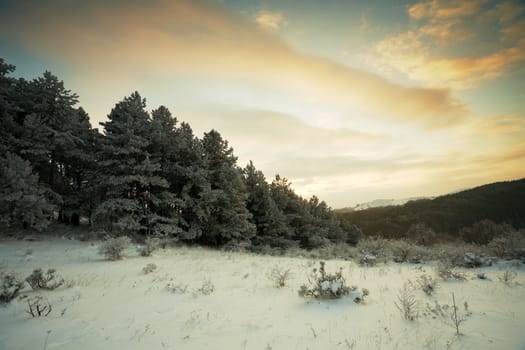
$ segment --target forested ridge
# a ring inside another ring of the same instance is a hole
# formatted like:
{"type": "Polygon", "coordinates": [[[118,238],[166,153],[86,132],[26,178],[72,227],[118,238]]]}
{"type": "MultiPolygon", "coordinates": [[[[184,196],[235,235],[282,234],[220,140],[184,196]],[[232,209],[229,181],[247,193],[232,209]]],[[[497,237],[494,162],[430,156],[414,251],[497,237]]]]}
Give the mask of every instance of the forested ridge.
{"type": "Polygon", "coordinates": [[[41,231],[54,221],[75,225],[85,222],[95,230],[102,230],[111,235],[128,235],[168,237],[187,242],[217,246],[244,243],[254,248],[266,246],[284,248],[294,247],[313,248],[332,242],[356,243],[360,232],[358,228],[335,215],[326,203],[315,197],[305,199],[295,193],[288,181],[278,175],[270,182],[251,162],[243,168],[238,165],[233,150],[219,132],[212,129],[199,139],[188,124],[177,120],[166,107],[161,106],[148,113],[145,99],[136,91],[116,103],[99,130],[91,126],[88,115],[78,104],[79,96],[64,87],[64,83],[50,72],[31,80],[11,77],[16,68],[0,58],[0,225],[41,231]]]}
{"type": "Polygon", "coordinates": [[[441,236],[451,236],[455,237],[462,234],[462,230],[477,224],[484,220],[489,220],[497,224],[507,224],[512,226],[516,229],[525,228],[525,178],[520,180],[501,182],[480,186],[475,188],[434,198],[411,201],[401,206],[393,206],[373,208],[360,211],[342,212],[338,214],[362,228],[365,235],[380,236],[387,238],[406,238],[411,227],[418,224],[424,224],[441,236]]]}

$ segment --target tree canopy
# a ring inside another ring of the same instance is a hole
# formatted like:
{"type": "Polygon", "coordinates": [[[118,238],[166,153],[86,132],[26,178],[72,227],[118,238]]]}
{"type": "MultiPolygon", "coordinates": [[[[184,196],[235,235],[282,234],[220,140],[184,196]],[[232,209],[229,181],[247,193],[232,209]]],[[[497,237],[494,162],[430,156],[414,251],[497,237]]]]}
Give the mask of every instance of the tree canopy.
{"type": "Polygon", "coordinates": [[[94,228],[116,235],[128,235],[169,237],[187,242],[217,246],[241,243],[250,245],[256,249],[266,246],[284,248],[295,246],[314,248],[330,242],[356,242],[360,231],[334,215],[328,205],[317,198],[305,199],[295,193],[290,182],[278,175],[270,184],[251,161],[245,168],[239,166],[233,149],[217,130],[212,129],[200,138],[195,136],[189,124],[177,120],[164,105],[148,112],[145,99],[136,91],[117,102],[101,126],[101,132],[91,126],[88,114],[78,104],[80,97],[66,88],[62,80],[47,71],[40,77],[29,81],[10,77],[16,68],[0,58],[0,196],[0,224],[42,230],[53,220],[78,226],[82,218],[94,228]]]}

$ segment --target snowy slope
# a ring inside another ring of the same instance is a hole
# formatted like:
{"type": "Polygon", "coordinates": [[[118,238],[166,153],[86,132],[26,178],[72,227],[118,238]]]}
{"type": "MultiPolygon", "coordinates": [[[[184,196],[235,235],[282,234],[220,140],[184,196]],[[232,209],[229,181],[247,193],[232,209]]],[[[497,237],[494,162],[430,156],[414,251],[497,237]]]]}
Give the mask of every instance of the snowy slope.
{"type": "Polygon", "coordinates": [[[112,349],[432,349],[521,349],[525,348],[525,334],[522,327],[525,323],[525,269],[518,267],[518,284],[508,286],[497,279],[501,272],[497,266],[482,269],[491,280],[476,280],[474,270],[467,271],[471,278],[467,282],[441,281],[435,296],[430,297],[417,289],[412,292],[419,302],[420,317],[414,321],[404,321],[395,305],[399,291],[407,280],[414,280],[423,273],[433,274],[433,267],[429,265],[390,265],[362,268],[349,261],[327,261],[327,270],[335,271],[341,266],[349,284],[368,288],[371,294],[364,304],[356,304],[348,298],[334,301],[307,301],[298,297],[297,290],[318,262],[300,258],[259,256],[181,247],[157,251],[152,257],[139,257],[133,248],[128,249],[126,259],[115,262],[105,261],[97,253],[97,244],[59,239],[49,239],[39,242],[0,241],[0,266],[4,272],[13,271],[22,277],[28,276],[34,268],[53,268],[69,282],[69,286],[52,291],[33,291],[27,286],[22,294],[30,298],[38,294],[46,298],[54,309],[48,317],[32,318],[26,313],[27,300],[14,300],[0,308],[0,350],[33,349],[62,350],[112,349]],[[463,311],[463,302],[467,301],[471,314],[462,326],[462,336],[457,337],[446,319],[432,314],[425,315],[425,304],[450,304],[452,291],[463,311]],[[267,275],[276,266],[292,269],[293,275],[285,288],[275,288],[267,275]],[[144,274],[141,269],[150,262],[159,266],[156,272],[144,274]],[[215,287],[209,295],[198,290],[204,285],[215,287]],[[167,285],[179,287],[179,291],[168,291],[167,285]]]}

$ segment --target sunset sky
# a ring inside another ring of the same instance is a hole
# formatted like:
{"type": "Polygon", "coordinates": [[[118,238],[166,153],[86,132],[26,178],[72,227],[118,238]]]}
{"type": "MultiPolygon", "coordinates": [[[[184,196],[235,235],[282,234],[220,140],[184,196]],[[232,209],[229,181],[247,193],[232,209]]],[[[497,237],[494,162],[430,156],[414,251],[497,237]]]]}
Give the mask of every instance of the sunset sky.
{"type": "Polygon", "coordinates": [[[525,177],[525,5],[523,1],[398,1],[273,1],[190,1],[182,0],[84,1],[70,0],[36,1],[0,1],[0,56],[18,67],[14,75],[33,79],[48,69],[65,82],[66,87],[80,95],[80,105],[85,108],[96,128],[116,103],[137,89],[147,100],[149,110],[165,104],[179,120],[188,122],[198,136],[214,127],[231,143],[242,167],[250,160],[271,180],[277,173],[289,179],[298,193],[307,197],[315,194],[335,209],[379,198],[398,198],[438,195],[491,182],[525,177]]]}

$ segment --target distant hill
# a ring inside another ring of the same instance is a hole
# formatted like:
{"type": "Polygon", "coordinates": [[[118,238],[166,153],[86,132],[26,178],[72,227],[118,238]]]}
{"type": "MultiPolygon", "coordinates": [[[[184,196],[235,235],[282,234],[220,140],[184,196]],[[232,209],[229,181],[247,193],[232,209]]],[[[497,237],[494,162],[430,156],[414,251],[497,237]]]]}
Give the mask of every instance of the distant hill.
{"type": "Polygon", "coordinates": [[[517,228],[525,228],[525,178],[520,180],[494,183],[455,193],[442,196],[432,199],[423,199],[410,201],[400,206],[390,206],[348,211],[343,210],[337,211],[341,217],[360,227],[366,235],[380,235],[387,238],[402,237],[412,224],[423,222],[439,233],[443,234],[456,235],[462,227],[469,226],[478,221],[488,219],[498,223],[507,223],[517,228]]]}
{"type": "Polygon", "coordinates": [[[364,210],[372,208],[391,206],[399,206],[404,204],[410,201],[425,199],[430,199],[434,197],[410,197],[412,198],[394,199],[377,199],[372,201],[360,203],[355,205],[356,206],[342,208],[337,210],[340,212],[347,212],[364,210]]]}

